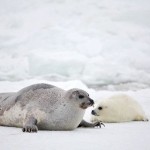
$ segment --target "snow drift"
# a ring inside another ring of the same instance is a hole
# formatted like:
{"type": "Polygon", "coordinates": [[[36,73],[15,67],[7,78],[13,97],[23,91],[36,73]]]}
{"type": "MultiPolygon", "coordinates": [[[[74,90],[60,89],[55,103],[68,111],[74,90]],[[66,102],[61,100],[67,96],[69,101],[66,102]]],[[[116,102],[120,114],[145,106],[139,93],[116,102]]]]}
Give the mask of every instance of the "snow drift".
{"type": "Polygon", "coordinates": [[[149,22],[150,6],[148,0],[139,0],[125,1],[115,0],[102,1],[96,0],[92,1],[88,0],[79,1],[69,0],[42,0],[44,1],[36,0],[25,1],[21,0],[14,0],[12,1],[6,0],[4,1],[0,1],[0,80],[20,80],[35,77],[39,77],[50,80],[70,80],[79,79],[88,84],[99,85],[117,84],[124,83],[137,83],[146,86],[150,86],[150,20],[149,22]]]}

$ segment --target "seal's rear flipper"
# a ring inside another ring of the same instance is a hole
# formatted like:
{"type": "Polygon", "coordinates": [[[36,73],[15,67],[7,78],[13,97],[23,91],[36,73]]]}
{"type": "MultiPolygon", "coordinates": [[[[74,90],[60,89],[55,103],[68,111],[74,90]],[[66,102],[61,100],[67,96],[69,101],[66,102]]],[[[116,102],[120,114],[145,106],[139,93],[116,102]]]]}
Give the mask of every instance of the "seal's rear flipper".
{"type": "Polygon", "coordinates": [[[102,124],[105,128],[105,125],[101,122],[90,123],[85,121],[86,120],[82,120],[78,127],[90,127],[88,128],[96,127],[100,127],[101,128],[102,124]]]}
{"type": "Polygon", "coordinates": [[[27,116],[26,121],[23,127],[22,131],[25,132],[37,132],[38,131],[37,124],[37,119],[36,119],[33,117],[28,117],[27,116]]]}

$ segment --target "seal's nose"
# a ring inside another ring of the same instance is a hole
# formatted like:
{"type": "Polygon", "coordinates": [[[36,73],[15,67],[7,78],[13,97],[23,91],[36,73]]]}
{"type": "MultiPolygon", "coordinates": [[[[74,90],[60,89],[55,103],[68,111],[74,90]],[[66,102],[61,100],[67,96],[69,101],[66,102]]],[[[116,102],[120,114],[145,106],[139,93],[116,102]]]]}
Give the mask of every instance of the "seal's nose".
{"type": "Polygon", "coordinates": [[[93,105],[94,105],[94,102],[91,98],[90,100],[90,104],[93,105]]]}
{"type": "Polygon", "coordinates": [[[92,115],[96,115],[96,113],[93,109],[91,112],[92,115]]]}

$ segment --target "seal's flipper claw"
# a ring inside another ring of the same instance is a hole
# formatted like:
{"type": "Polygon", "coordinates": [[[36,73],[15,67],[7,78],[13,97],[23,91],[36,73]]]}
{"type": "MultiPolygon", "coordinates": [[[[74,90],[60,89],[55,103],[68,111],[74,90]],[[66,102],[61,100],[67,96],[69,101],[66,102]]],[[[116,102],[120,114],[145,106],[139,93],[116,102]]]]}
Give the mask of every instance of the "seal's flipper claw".
{"type": "Polygon", "coordinates": [[[22,129],[23,132],[29,132],[29,133],[33,132],[37,132],[38,130],[37,126],[36,125],[32,125],[30,126],[24,126],[22,129]]]}
{"type": "Polygon", "coordinates": [[[105,124],[104,123],[100,121],[101,122],[98,122],[94,123],[95,127],[97,127],[101,128],[103,125],[105,128],[105,124]]]}
{"type": "Polygon", "coordinates": [[[33,117],[32,116],[28,116],[27,115],[25,124],[22,130],[24,132],[37,132],[38,130],[37,124],[37,120],[33,117]]]}

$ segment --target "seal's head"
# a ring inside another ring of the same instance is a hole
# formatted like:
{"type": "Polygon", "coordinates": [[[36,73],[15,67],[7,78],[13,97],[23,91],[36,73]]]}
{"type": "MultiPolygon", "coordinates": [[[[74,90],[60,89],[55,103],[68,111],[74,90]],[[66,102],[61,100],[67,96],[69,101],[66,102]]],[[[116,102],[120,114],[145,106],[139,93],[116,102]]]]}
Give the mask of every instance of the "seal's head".
{"type": "Polygon", "coordinates": [[[97,116],[103,116],[106,115],[104,116],[109,115],[108,108],[109,107],[102,104],[100,104],[96,106],[91,112],[92,115],[97,116]]]}
{"type": "Polygon", "coordinates": [[[90,98],[88,93],[80,89],[72,89],[66,92],[68,93],[66,94],[69,98],[70,100],[75,102],[75,103],[79,105],[80,108],[85,109],[93,105],[94,103],[94,101],[90,98]]]}
{"type": "Polygon", "coordinates": [[[100,106],[99,107],[91,111],[91,114],[95,116],[100,116],[100,112],[101,112],[103,108],[104,107],[100,106]]]}
{"type": "Polygon", "coordinates": [[[119,113],[116,109],[111,103],[107,103],[107,101],[102,101],[104,102],[97,102],[94,108],[91,112],[91,122],[99,121],[108,122],[114,122],[114,120],[119,113]]]}

